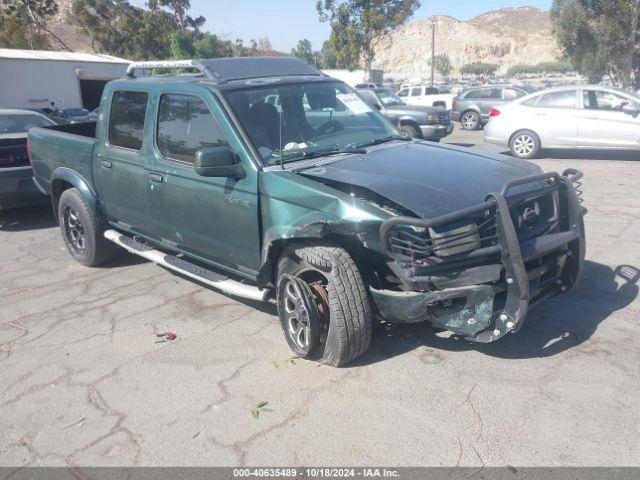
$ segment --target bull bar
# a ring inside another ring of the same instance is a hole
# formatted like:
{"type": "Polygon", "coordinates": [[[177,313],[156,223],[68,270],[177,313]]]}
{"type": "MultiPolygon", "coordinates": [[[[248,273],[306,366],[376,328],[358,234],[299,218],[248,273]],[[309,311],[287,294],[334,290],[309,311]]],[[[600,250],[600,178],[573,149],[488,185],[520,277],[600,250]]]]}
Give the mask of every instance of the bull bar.
{"type": "MultiPolygon", "coordinates": [[[[380,239],[384,252],[395,261],[403,265],[410,265],[414,261],[413,252],[399,251],[392,246],[392,234],[400,227],[413,227],[427,230],[453,224],[488,211],[495,211],[495,244],[481,246],[464,254],[464,259],[470,261],[499,256],[504,274],[500,281],[506,291],[504,306],[493,311],[490,323],[482,330],[466,337],[472,341],[486,343],[496,340],[509,332],[517,332],[521,327],[528,310],[542,300],[572,288],[580,277],[585,257],[585,237],[582,217],[586,210],[582,207],[579,187],[583,173],[574,169],[566,169],[561,176],[555,172],[539,174],[507,182],[499,193],[489,193],[482,203],[431,219],[422,219],[405,216],[394,217],[383,222],[380,228],[380,239]],[[562,217],[558,224],[558,231],[542,235],[520,242],[509,206],[518,202],[557,192],[557,207],[562,217]],[[562,263],[559,275],[553,285],[540,292],[529,288],[533,277],[541,272],[527,271],[526,263],[538,260],[557,251],[565,251],[568,260],[562,263]],[[538,184],[534,187],[509,195],[518,187],[531,186],[538,184]]],[[[442,292],[428,292],[436,300],[443,297],[442,292]]],[[[403,282],[410,291],[416,288],[409,282],[403,282]]],[[[478,288],[471,284],[468,288],[478,288]]]]}

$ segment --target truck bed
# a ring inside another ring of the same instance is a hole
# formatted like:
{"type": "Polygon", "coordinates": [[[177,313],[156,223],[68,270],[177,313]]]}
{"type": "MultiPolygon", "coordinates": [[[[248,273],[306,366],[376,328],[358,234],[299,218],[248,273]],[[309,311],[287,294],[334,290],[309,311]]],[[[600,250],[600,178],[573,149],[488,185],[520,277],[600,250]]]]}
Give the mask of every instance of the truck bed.
{"type": "Polygon", "coordinates": [[[31,161],[34,169],[34,176],[37,182],[47,194],[51,194],[51,179],[53,171],[59,168],[64,167],[74,170],[92,184],[92,153],[95,142],[96,122],[83,123],[58,125],[49,127],[33,128],[29,130],[28,143],[31,161]]]}

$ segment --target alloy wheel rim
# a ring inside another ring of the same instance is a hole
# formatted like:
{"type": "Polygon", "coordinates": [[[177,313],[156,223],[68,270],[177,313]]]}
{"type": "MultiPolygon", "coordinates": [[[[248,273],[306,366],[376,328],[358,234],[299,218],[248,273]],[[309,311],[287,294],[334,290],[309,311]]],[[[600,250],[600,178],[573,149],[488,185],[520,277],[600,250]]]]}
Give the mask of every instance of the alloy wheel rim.
{"type": "Polygon", "coordinates": [[[533,151],[535,147],[535,142],[533,138],[529,135],[520,135],[515,139],[514,144],[514,151],[520,156],[526,156],[530,155],[533,151]]]}
{"type": "Polygon", "coordinates": [[[476,127],[477,123],[475,116],[476,115],[470,114],[465,114],[464,118],[463,119],[463,124],[467,129],[471,129],[476,127]]]}
{"type": "Polygon", "coordinates": [[[309,313],[305,305],[304,301],[297,292],[291,281],[287,280],[283,289],[284,297],[284,306],[287,329],[287,333],[291,339],[299,348],[304,350],[308,348],[311,333],[311,329],[309,313]]]}
{"type": "Polygon", "coordinates": [[[64,210],[63,219],[63,223],[65,230],[65,234],[69,245],[78,253],[83,253],[86,248],[86,236],[84,228],[77,213],[70,207],[66,207],[64,210]]]}

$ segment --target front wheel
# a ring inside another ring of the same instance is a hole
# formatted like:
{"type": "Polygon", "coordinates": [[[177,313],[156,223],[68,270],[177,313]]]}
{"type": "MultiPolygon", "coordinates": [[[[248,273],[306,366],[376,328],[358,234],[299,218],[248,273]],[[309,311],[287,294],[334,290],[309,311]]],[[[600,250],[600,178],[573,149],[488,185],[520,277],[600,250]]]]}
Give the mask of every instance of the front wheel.
{"type": "Polygon", "coordinates": [[[533,132],[528,130],[524,130],[515,133],[511,138],[509,144],[509,148],[512,155],[518,158],[525,159],[530,159],[535,157],[539,153],[541,144],[538,136],[533,132]]]}
{"type": "Polygon", "coordinates": [[[342,248],[330,243],[300,243],[286,248],[281,257],[278,267],[277,294],[278,313],[286,340],[296,356],[304,358],[318,358],[321,363],[337,367],[344,366],[363,354],[368,349],[371,339],[373,314],[367,289],[358,268],[349,254],[342,248]]]}
{"type": "Polygon", "coordinates": [[[406,124],[408,125],[402,125],[400,129],[401,131],[409,137],[413,139],[418,138],[420,138],[420,134],[417,128],[411,125],[406,124]]]}

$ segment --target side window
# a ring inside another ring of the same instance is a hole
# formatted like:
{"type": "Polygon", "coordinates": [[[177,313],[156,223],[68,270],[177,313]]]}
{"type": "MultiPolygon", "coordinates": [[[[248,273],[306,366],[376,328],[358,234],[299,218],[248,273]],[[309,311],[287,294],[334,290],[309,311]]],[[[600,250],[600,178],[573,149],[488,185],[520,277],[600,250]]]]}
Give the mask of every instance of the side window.
{"type": "Polygon", "coordinates": [[[398,94],[399,97],[407,97],[408,95],[409,90],[407,89],[402,89],[398,94]]]}
{"type": "Polygon", "coordinates": [[[576,90],[569,90],[567,91],[551,92],[540,96],[536,104],[537,107],[554,108],[577,108],[576,101],[576,90]]]}
{"type": "Polygon", "coordinates": [[[525,94],[524,92],[516,89],[510,88],[505,88],[504,93],[504,99],[507,100],[514,100],[521,97],[525,94]]]}
{"type": "Polygon", "coordinates": [[[376,97],[373,93],[369,91],[364,90],[359,92],[358,92],[362,99],[369,105],[373,107],[380,104],[379,103],[376,97]]]}
{"type": "Polygon", "coordinates": [[[157,144],[160,151],[166,158],[190,163],[194,162],[196,151],[207,147],[230,146],[219,124],[212,114],[203,100],[196,96],[181,94],[163,94],[160,100],[158,115],[157,134],[157,144]]]}
{"type": "Polygon", "coordinates": [[[421,96],[422,88],[420,87],[414,87],[411,89],[411,93],[410,96],[421,96]]]}
{"type": "Polygon", "coordinates": [[[465,98],[476,99],[485,99],[490,98],[491,90],[492,89],[480,89],[476,90],[473,90],[468,93],[465,97],[465,98]]]}
{"type": "Polygon", "coordinates": [[[110,143],[115,146],[136,150],[140,150],[143,142],[143,134],[147,105],[148,95],[146,92],[124,91],[117,91],[113,94],[110,112],[108,135],[110,143]]]}
{"type": "Polygon", "coordinates": [[[583,92],[584,102],[584,108],[588,109],[592,109],[612,111],[620,111],[624,108],[622,107],[633,104],[635,107],[635,103],[626,98],[610,92],[594,90],[586,90],[583,92]]]}

